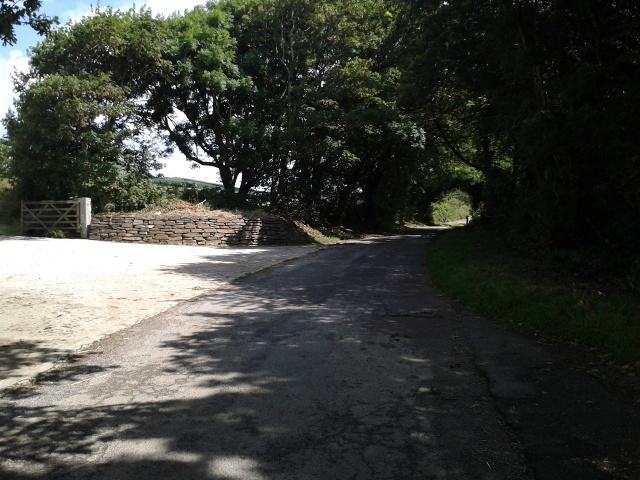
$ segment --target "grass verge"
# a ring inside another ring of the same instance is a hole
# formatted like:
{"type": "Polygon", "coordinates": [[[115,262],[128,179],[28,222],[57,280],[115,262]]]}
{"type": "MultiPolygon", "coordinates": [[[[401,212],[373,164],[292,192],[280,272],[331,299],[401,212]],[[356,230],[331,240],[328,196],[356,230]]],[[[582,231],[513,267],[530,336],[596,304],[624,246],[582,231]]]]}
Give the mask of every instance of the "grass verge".
{"type": "Polygon", "coordinates": [[[480,314],[526,333],[534,332],[565,341],[576,342],[608,354],[619,363],[640,365],[640,303],[637,298],[613,293],[602,294],[593,284],[577,285],[561,275],[551,275],[547,267],[538,268],[531,260],[507,252],[496,238],[489,233],[477,230],[459,229],[441,235],[431,248],[428,255],[428,267],[434,284],[452,298],[471,307],[480,314]]]}

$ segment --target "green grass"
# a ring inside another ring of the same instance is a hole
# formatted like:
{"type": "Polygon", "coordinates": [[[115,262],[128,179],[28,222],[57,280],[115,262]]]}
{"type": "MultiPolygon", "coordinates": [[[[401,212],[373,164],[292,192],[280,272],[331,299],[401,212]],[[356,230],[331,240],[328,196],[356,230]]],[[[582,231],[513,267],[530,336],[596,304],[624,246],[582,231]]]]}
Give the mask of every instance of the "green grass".
{"type": "Polygon", "coordinates": [[[622,294],[611,293],[603,294],[592,284],[577,285],[564,275],[556,274],[546,266],[541,268],[530,259],[508,252],[497,238],[485,232],[464,229],[448,232],[438,238],[428,253],[428,267],[434,284],[452,298],[475,309],[479,314],[528,333],[534,332],[566,341],[576,341],[586,346],[595,347],[622,363],[640,362],[640,303],[637,298],[622,294]]]}

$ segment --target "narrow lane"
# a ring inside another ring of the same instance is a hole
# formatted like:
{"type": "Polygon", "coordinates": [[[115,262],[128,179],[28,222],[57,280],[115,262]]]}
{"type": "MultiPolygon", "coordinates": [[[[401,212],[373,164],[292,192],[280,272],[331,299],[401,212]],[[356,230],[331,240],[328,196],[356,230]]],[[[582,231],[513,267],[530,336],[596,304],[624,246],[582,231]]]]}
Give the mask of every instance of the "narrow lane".
{"type": "MultiPolygon", "coordinates": [[[[428,284],[423,263],[430,236],[376,237],[335,247],[250,277],[214,295],[200,297],[88,347],[63,367],[46,374],[38,386],[3,400],[0,428],[0,477],[16,479],[279,479],[533,479],[520,443],[497,409],[485,378],[474,364],[474,353],[456,310],[428,284]]],[[[174,267],[176,272],[198,275],[203,273],[197,266],[174,267]]]]}

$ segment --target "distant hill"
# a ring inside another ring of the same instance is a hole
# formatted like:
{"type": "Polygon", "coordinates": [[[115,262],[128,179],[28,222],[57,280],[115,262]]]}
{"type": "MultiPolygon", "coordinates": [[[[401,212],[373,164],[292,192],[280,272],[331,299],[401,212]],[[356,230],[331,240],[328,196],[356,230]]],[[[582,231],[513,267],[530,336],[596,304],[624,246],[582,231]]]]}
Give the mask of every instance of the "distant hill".
{"type": "Polygon", "coordinates": [[[223,185],[220,183],[207,182],[196,180],[177,177],[159,177],[151,179],[153,183],[157,185],[170,186],[184,186],[200,188],[215,188],[222,189],[223,185]]]}

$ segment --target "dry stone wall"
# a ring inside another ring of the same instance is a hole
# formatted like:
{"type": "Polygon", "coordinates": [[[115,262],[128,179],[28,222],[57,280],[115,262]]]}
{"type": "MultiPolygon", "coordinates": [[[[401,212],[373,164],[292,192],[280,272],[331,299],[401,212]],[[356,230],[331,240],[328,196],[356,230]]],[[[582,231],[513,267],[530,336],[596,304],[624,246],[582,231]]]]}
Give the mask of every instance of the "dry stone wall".
{"type": "Polygon", "coordinates": [[[287,233],[291,228],[286,220],[277,217],[261,218],[249,218],[238,215],[222,217],[213,217],[203,216],[193,217],[161,218],[153,216],[105,215],[96,215],[92,219],[89,229],[89,239],[96,240],[120,242],[183,245],[207,245],[211,246],[226,245],[283,245],[287,238],[287,233]]]}

